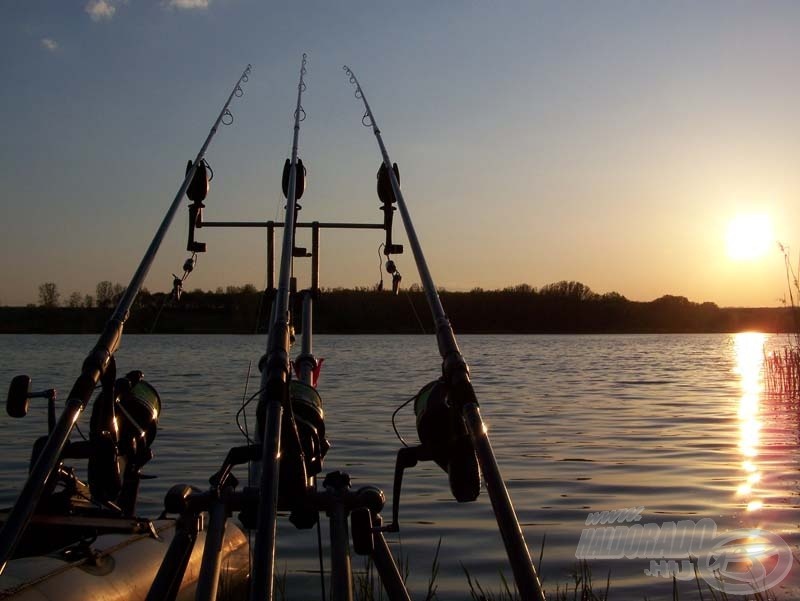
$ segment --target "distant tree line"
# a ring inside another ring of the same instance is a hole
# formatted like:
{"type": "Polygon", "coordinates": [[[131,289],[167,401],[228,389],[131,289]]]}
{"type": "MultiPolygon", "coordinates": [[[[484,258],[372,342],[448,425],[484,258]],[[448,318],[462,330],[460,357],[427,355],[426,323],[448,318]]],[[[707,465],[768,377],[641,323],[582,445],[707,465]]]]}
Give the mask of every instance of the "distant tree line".
{"type": "MultiPolygon", "coordinates": [[[[598,294],[581,282],[561,281],[538,288],[523,284],[496,290],[473,289],[468,292],[439,291],[443,302],[457,333],[648,333],[731,332],[751,329],[768,332],[791,331],[793,326],[792,308],[721,308],[712,302],[697,303],[680,296],[666,295],[649,302],[632,301],[615,292],[598,294]]],[[[249,284],[206,291],[198,289],[184,292],[179,301],[166,293],[153,293],[143,289],[138,296],[125,329],[129,332],[154,333],[253,333],[266,331],[271,300],[268,294],[249,284]]],[[[371,288],[325,289],[315,307],[315,332],[322,333],[432,333],[432,326],[428,306],[422,290],[416,284],[396,295],[371,288]]],[[[98,332],[125,289],[122,285],[104,281],[97,284],[94,296],[71,293],[65,307],[59,307],[60,294],[54,283],[48,282],[40,285],[39,306],[17,307],[0,307],[0,332],[98,332]]]]}
{"type": "MultiPolygon", "coordinates": [[[[100,281],[95,288],[96,296],[81,293],[76,291],[71,293],[67,300],[66,307],[71,308],[108,308],[115,305],[126,289],[121,284],[108,281],[100,281]]],[[[52,282],[45,282],[39,286],[39,306],[49,308],[59,307],[61,295],[56,284],[52,282]]]]}

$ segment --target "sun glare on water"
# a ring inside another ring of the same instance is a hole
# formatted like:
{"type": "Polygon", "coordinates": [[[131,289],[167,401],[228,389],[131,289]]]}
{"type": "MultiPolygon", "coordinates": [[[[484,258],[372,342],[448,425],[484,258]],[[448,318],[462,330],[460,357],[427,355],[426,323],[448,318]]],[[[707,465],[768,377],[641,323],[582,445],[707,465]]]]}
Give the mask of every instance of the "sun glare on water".
{"type": "Polygon", "coordinates": [[[774,243],[774,237],[770,218],[765,214],[741,214],[732,219],[728,226],[727,235],[727,252],[729,257],[734,260],[741,261],[755,260],[765,255],[774,243]]]}

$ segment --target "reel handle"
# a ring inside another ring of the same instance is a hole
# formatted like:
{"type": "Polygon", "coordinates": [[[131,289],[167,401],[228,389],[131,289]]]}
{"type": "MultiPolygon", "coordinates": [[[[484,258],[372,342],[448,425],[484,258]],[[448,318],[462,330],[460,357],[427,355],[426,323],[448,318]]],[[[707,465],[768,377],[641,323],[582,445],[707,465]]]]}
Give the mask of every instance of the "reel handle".
{"type": "MultiPolygon", "coordinates": [[[[21,418],[26,416],[29,408],[29,399],[34,398],[47,398],[53,405],[57,394],[55,389],[48,389],[36,392],[31,392],[31,387],[32,379],[27,375],[19,375],[13,378],[9,388],[6,405],[8,415],[14,418],[21,418]]],[[[52,409],[54,412],[54,405],[52,409]]]]}

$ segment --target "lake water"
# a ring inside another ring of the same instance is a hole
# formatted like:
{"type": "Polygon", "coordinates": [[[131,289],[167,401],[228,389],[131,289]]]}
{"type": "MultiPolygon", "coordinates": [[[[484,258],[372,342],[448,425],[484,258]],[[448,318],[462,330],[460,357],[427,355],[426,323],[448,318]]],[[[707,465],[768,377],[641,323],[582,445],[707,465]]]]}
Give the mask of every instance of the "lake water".
{"type": "MultiPolygon", "coordinates": [[[[797,552],[800,484],[800,413],[796,404],[764,396],[760,373],[763,349],[781,345],[785,338],[748,334],[731,335],[515,336],[463,336],[458,340],[469,363],[493,446],[533,554],[537,559],[542,539],[546,537],[541,573],[549,592],[570,582],[576,549],[589,512],[642,506],[643,522],[713,519],[720,531],[759,527],[779,535],[797,552]]],[[[119,372],[140,368],[161,394],[164,407],[154,448],[156,456],[145,471],[158,479],[144,481],[139,514],[154,515],[160,511],[165,490],[179,481],[204,487],[230,446],[244,444],[233,418],[241,403],[249,361],[253,362],[250,392],[257,390],[257,363],[266,342],[262,336],[151,336],[126,336],[117,357],[119,372]]],[[[396,406],[438,375],[439,360],[432,336],[317,336],[314,352],[325,359],[319,388],[326,405],[326,429],[333,446],[326,459],[326,471],[341,469],[351,473],[354,485],[376,484],[390,496],[398,443],[389,420],[396,406]]],[[[436,545],[441,540],[438,592],[441,599],[468,599],[462,564],[485,588],[500,589],[500,571],[511,577],[485,490],[475,504],[456,504],[450,495],[445,474],[434,465],[420,465],[405,474],[401,507],[401,534],[390,536],[390,544],[409,562],[411,595],[424,595],[436,545]]],[[[32,375],[34,389],[56,387],[65,396],[96,336],[4,336],[0,336],[0,381],[5,386],[18,372],[32,375]]],[[[26,419],[0,418],[0,503],[10,505],[24,477],[32,441],[46,429],[45,401],[35,399],[26,419]]],[[[290,599],[319,598],[315,531],[297,531],[283,518],[279,527],[278,569],[285,574],[290,599]]],[[[611,570],[611,599],[672,599],[672,580],[644,575],[647,559],[591,561],[595,580],[604,583],[611,570]]],[[[781,599],[798,598],[799,568],[794,569],[775,591],[781,599]]],[[[401,412],[397,427],[406,438],[416,439],[411,407],[401,412]]],[[[683,599],[699,599],[695,583],[681,584],[683,599]]],[[[362,557],[355,557],[354,566],[363,567],[362,557]]],[[[79,421],[88,429],[88,414],[79,421]]]]}

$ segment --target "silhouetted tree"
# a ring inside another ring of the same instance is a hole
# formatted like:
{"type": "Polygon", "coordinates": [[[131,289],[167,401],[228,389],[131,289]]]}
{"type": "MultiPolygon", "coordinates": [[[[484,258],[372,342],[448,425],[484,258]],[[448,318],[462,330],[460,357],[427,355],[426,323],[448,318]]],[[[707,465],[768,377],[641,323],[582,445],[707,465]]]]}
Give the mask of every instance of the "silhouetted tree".
{"type": "Polygon", "coordinates": [[[39,286],[39,302],[41,306],[48,307],[55,307],[59,305],[60,294],[55,283],[51,282],[45,282],[39,286]]]}
{"type": "Polygon", "coordinates": [[[68,307],[73,308],[80,308],[82,305],[82,295],[76,291],[71,294],[68,300],[68,307]]]}
{"type": "Polygon", "coordinates": [[[98,283],[96,287],[96,303],[99,308],[108,308],[111,304],[113,300],[113,284],[109,281],[105,280],[98,283]]]}
{"type": "Polygon", "coordinates": [[[127,288],[118,283],[115,283],[112,287],[112,305],[116,305],[119,301],[127,288]]]}
{"type": "Polygon", "coordinates": [[[581,282],[571,281],[561,281],[543,286],[539,291],[540,295],[551,296],[582,301],[596,298],[597,296],[590,288],[581,282]]]}
{"type": "Polygon", "coordinates": [[[526,283],[522,283],[504,288],[503,292],[518,294],[532,294],[536,292],[535,289],[526,283]]]}

